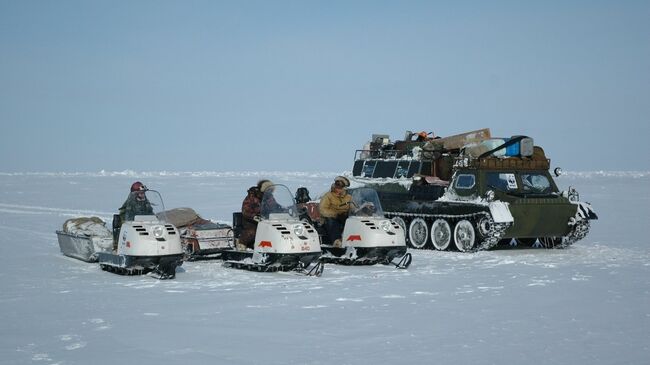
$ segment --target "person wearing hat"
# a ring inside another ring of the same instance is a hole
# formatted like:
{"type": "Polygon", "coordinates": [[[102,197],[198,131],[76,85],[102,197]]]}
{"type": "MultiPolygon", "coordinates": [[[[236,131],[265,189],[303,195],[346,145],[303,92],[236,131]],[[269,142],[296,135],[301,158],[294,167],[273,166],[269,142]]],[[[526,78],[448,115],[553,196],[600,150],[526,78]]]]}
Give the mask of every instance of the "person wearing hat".
{"type": "Polygon", "coordinates": [[[135,181],[130,188],[130,193],[126,200],[119,209],[120,217],[122,221],[133,221],[136,215],[153,215],[154,213],[150,202],[146,197],[145,192],[147,191],[147,187],[140,181],[135,181]]]}
{"type": "Polygon", "coordinates": [[[319,211],[330,240],[335,247],[341,247],[342,243],[341,239],[345,222],[348,216],[351,206],[352,196],[345,190],[350,184],[348,179],[342,176],[338,176],[332,185],[330,191],[321,198],[319,206],[319,211]]]}
{"type": "Polygon", "coordinates": [[[239,249],[253,248],[258,221],[260,220],[261,205],[264,192],[271,188],[273,184],[270,180],[262,179],[256,185],[248,189],[247,195],[242,204],[242,223],[243,229],[238,242],[239,249]]]}

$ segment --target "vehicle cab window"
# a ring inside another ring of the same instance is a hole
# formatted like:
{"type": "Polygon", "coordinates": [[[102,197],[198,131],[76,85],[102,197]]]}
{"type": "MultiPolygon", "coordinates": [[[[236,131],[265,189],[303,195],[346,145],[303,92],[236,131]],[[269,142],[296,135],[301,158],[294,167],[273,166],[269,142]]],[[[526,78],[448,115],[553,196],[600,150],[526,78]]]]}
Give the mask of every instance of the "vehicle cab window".
{"type": "Polygon", "coordinates": [[[539,173],[523,173],[521,175],[522,185],[523,191],[528,192],[546,194],[552,193],[552,186],[547,176],[539,173]]]}
{"type": "Polygon", "coordinates": [[[475,176],[472,174],[461,174],[457,176],[455,184],[455,188],[458,189],[465,190],[472,189],[475,185],[475,176]]]}
{"type": "Polygon", "coordinates": [[[502,191],[506,192],[515,191],[518,189],[518,185],[516,177],[514,173],[508,172],[488,172],[487,175],[487,183],[489,187],[502,191]]]}

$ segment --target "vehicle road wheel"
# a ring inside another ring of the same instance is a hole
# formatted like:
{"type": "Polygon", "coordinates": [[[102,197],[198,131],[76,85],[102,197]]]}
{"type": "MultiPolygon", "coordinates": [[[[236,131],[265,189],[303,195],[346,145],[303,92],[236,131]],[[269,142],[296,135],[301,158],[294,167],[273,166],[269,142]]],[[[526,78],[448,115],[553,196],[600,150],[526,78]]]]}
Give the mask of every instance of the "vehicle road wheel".
{"type": "Polygon", "coordinates": [[[467,220],[460,220],[456,225],[454,229],[454,240],[455,244],[459,251],[464,252],[470,251],[474,248],[476,241],[476,233],[472,223],[467,220]]]}
{"type": "Polygon", "coordinates": [[[477,230],[480,236],[484,238],[488,238],[490,231],[491,230],[494,223],[492,218],[485,216],[481,218],[480,218],[477,224],[477,230]]]}
{"type": "Polygon", "coordinates": [[[433,222],[431,229],[431,238],[434,248],[438,250],[443,251],[447,249],[451,241],[452,232],[449,224],[446,220],[442,219],[438,219],[433,222]]]}
{"type": "Polygon", "coordinates": [[[421,218],[415,218],[410,224],[408,234],[409,239],[411,247],[415,248],[420,249],[424,248],[427,243],[429,236],[428,228],[426,222],[421,218]]]}

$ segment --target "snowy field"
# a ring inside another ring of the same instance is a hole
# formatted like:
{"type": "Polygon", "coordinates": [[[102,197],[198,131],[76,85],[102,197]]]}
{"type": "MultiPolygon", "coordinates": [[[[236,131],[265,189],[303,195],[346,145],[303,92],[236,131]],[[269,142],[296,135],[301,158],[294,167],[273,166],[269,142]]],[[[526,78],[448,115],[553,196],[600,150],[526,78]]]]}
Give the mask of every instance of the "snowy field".
{"type": "Polygon", "coordinates": [[[498,250],[473,254],[413,251],[413,265],[406,271],[383,266],[360,267],[326,266],[322,278],[303,277],[285,273],[255,273],[224,268],[219,262],[184,263],[174,280],[161,281],[148,277],[125,277],[101,271],[99,266],[64,257],[59,252],[55,231],[70,217],[96,215],[108,221],[127,196],[129,185],[137,179],[162,193],[168,208],[190,206],[207,218],[230,223],[232,211],[238,210],[247,188],[265,176],[292,189],[306,185],[314,197],[325,190],[336,173],[124,173],[37,174],[0,174],[0,364],[483,364],[650,364],[650,255],[648,227],[650,223],[650,172],[572,173],[557,179],[563,189],[573,184],[581,194],[581,199],[591,202],[601,218],[593,223],[590,236],[565,250],[523,249],[498,250]]]}

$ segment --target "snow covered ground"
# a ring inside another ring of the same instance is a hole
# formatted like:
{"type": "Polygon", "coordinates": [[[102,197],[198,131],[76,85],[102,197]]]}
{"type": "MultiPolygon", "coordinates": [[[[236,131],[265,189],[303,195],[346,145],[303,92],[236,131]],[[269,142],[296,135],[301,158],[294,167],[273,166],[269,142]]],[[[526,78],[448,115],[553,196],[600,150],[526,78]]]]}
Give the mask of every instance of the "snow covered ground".
{"type": "Polygon", "coordinates": [[[306,185],[314,196],[325,190],[336,173],[136,173],[129,171],[69,174],[0,174],[0,364],[396,364],[646,364],[650,362],[650,252],[647,226],[650,222],[650,172],[608,172],[572,173],[557,180],[561,187],[576,186],[583,200],[590,201],[600,216],[586,239],[565,250],[521,249],[501,250],[471,254],[414,251],[412,268],[405,271],[383,266],[351,267],[328,265],[320,278],[304,277],[283,273],[255,273],[224,268],[217,262],[184,263],[175,280],[159,281],[150,277],[125,277],[101,271],[98,266],[61,256],[54,231],[69,217],[96,215],[110,222],[110,218],[126,197],[130,185],[136,178],[163,194],[167,208],[190,206],[209,219],[230,222],[232,211],[238,210],[247,188],[263,176],[294,189],[306,185]]]}

